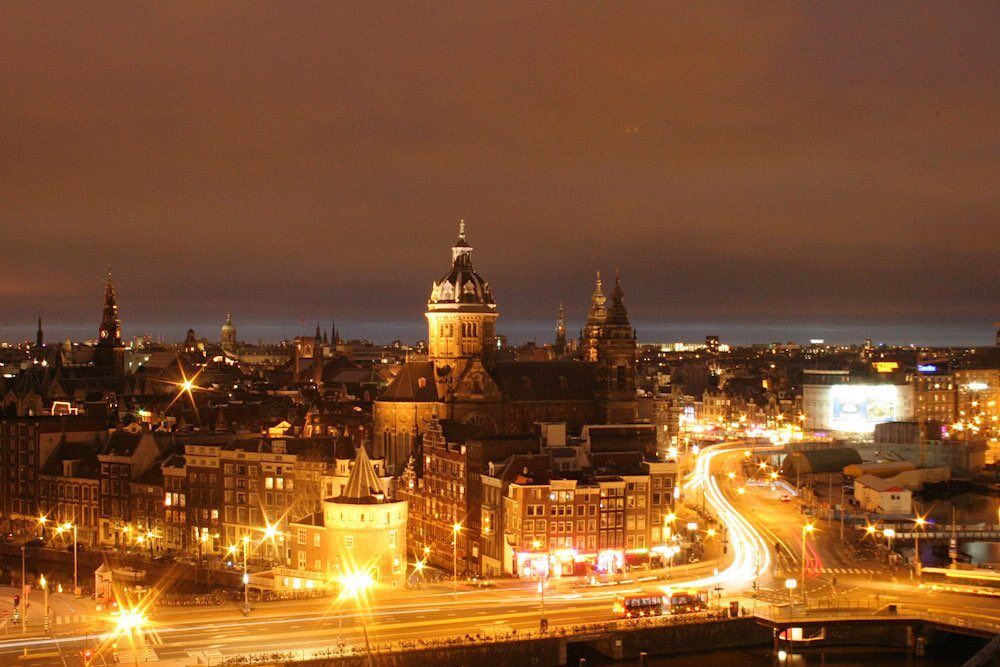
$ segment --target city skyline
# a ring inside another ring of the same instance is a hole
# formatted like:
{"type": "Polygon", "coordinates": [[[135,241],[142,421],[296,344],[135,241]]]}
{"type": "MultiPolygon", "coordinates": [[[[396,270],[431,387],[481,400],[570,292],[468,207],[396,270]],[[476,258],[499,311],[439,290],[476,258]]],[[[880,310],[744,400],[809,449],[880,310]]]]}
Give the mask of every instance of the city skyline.
{"type": "Polygon", "coordinates": [[[761,340],[811,337],[820,326],[852,327],[839,342],[863,339],[866,324],[892,342],[984,344],[1000,310],[999,273],[990,239],[997,219],[996,108],[983,92],[997,89],[996,53],[990,46],[998,9],[989,3],[957,6],[801,7],[777,5],[747,11],[720,4],[689,10],[651,6],[641,24],[624,8],[566,16],[555,7],[474,12],[442,4],[425,12],[336,6],[209,8],[134,7],[122,12],[50,11],[28,5],[6,8],[0,38],[13,47],[0,72],[15,90],[0,107],[5,128],[0,183],[4,237],[20,249],[6,258],[3,338],[30,338],[36,313],[81,334],[91,322],[107,266],[119,277],[127,332],[175,332],[221,320],[230,308],[244,324],[279,327],[282,338],[329,316],[358,324],[357,335],[392,340],[395,323],[419,322],[419,309],[459,217],[468,220],[479,258],[516,337],[542,339],[561,301],[578,321],[595,270],[621,267],[640,336],[701,328],[750,343],[739,327],[761,327],[761,340]]]}

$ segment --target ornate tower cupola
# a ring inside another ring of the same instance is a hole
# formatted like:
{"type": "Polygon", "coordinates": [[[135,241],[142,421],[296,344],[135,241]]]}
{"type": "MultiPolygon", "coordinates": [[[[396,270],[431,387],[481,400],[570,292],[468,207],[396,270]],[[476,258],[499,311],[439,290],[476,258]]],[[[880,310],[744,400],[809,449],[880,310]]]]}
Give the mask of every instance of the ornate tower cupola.
{"type": "Polygon", "coordinates": [[[433,284],[427,310],[429,356],[438,368],[439,377],[443,372],[455,369],[457,360],[476,358],[487,359],[492,355],[495,339],[494,322],[499,315],[489,284],[474,269],[471,256],[473,247],[466,240],[464,220],[459,226],[459,237],[452,249],[452,266],[449,272],[433,284]]]}
{"type": "Polygon", "coordinates": [[[232,319],[232,315],[230,310],[227,314],[226,322],[222,325],[220,333],[220,341],[222,349],[227,352],[234,352],[237,344],[237,331],[232,319]]]}

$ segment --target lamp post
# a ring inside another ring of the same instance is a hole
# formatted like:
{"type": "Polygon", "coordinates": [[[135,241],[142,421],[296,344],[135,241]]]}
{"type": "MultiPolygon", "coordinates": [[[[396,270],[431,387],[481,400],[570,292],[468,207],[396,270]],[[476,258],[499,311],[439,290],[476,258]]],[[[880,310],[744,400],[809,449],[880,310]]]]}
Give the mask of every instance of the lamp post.
{"type": "Polygon", "coordinates": [[[895,536],[895,530],[892,528],[887,528],[883,530],[883,534],[887,539],[887,547],[888,551],[887,556],[887,560],[891,565],[892,561],[892,540],[895,536]]]}
{"type": "Polygon", "coordinates": [[[802,595],[803,603],[805,603],[806,590],[804,585],[805,579],[806,549],[806,535],[813,532],[815,528],[813,524],[804,524],[802,530],[802,552],[801,571],[800,578],[803,583],[803,590],[802,595]]]}
{"type": "Polygon", "coordinates": [[[72,530],[73,538],[73,565],[74,569],[73,582],[73,591],[74,595],[79,595],[78,582],[78,553],[77,540],[78,534],[76,524],[66,522],[58,527],[56,530],[56,535],[72,530]]]}
{"type": "Polygon", "coordinates": [[[457,580],[458,576],[457,565],[457,552],[458,536],[462,527],[461,523],[457,522],[452,526],[453,538],[453,598],[457,601],[457,580]]]}
{"type": "Polygon", "coordinates": [[[918,579],[921,578],[922,566],[919,544],[919,534],[926,523],[926,519],[924,517],[918,516],[915,520],[914,542],[915,560],[915,573],[918,579]]]}
{"type": "Polygon", "coordinates": [[[797,580],[793,578],[789,578],[785,580],[785,585],[789,592],[790,612],[790,618],[793,617],[794,611],[794,605],[793,592],[797,585],[797,580]]]}
{"type": "Polygon", "coordinates": [[[44,575],[40,575],[39,584],[43,591],[43,603],[44,617],[43,626],[46,633],[49,631],[49,616],[48,593],[47,581],[44,575]]]}
{"type": "Polygon", "coordinates": [[[40,532],[40,538],[44,540],[45,538],[45,526],[48,521],[48,517],[44,515],[40,515],[37,520],[40,532]]]}
{"type": "Polygon", "coordinates": [[[249,535],[244,535],[242,539],[243,547],[243,578],[242,576],[244,592],[244,613],[249,613],[250,609],[248,594],[249,575],[248,572],[248,550],[250,539],[249,535]]]}

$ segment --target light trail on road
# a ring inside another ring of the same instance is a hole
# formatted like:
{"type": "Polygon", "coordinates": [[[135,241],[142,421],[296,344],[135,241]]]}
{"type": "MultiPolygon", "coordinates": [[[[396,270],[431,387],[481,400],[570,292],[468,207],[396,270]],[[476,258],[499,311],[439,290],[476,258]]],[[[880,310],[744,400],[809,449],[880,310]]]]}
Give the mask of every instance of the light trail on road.
{"type": "Polygon", "coordinates": [[[706,501],[726,529],[733,554],[732,563],[725,569],[713,576],[675,583],[671,587],[702,587],[718,585],[741,589],[748,587],[758,575],[764,573],[770,568],[771,554],[764,539],[748,520],[743,517],[729,501],[711,471],[713,460],[718,456],[744,450],[745,446],[734,443],[722,443],[705,447],[698,455],[695,466],[682,487],[693,492],[700,489],[704,492],[706,501]]]}

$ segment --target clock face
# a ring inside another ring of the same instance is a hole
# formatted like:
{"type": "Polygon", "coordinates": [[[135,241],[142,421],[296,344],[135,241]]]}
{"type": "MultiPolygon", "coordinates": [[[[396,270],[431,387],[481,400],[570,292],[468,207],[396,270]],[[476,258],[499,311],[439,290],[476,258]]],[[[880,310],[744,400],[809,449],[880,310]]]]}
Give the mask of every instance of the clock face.
{"type": "Polygon", "coordinates": [[[103,330],[103,328],[100,332],[100,336],[102,339],[106,339],[108,337],[108,333],[107,330],[103,330]]]}

